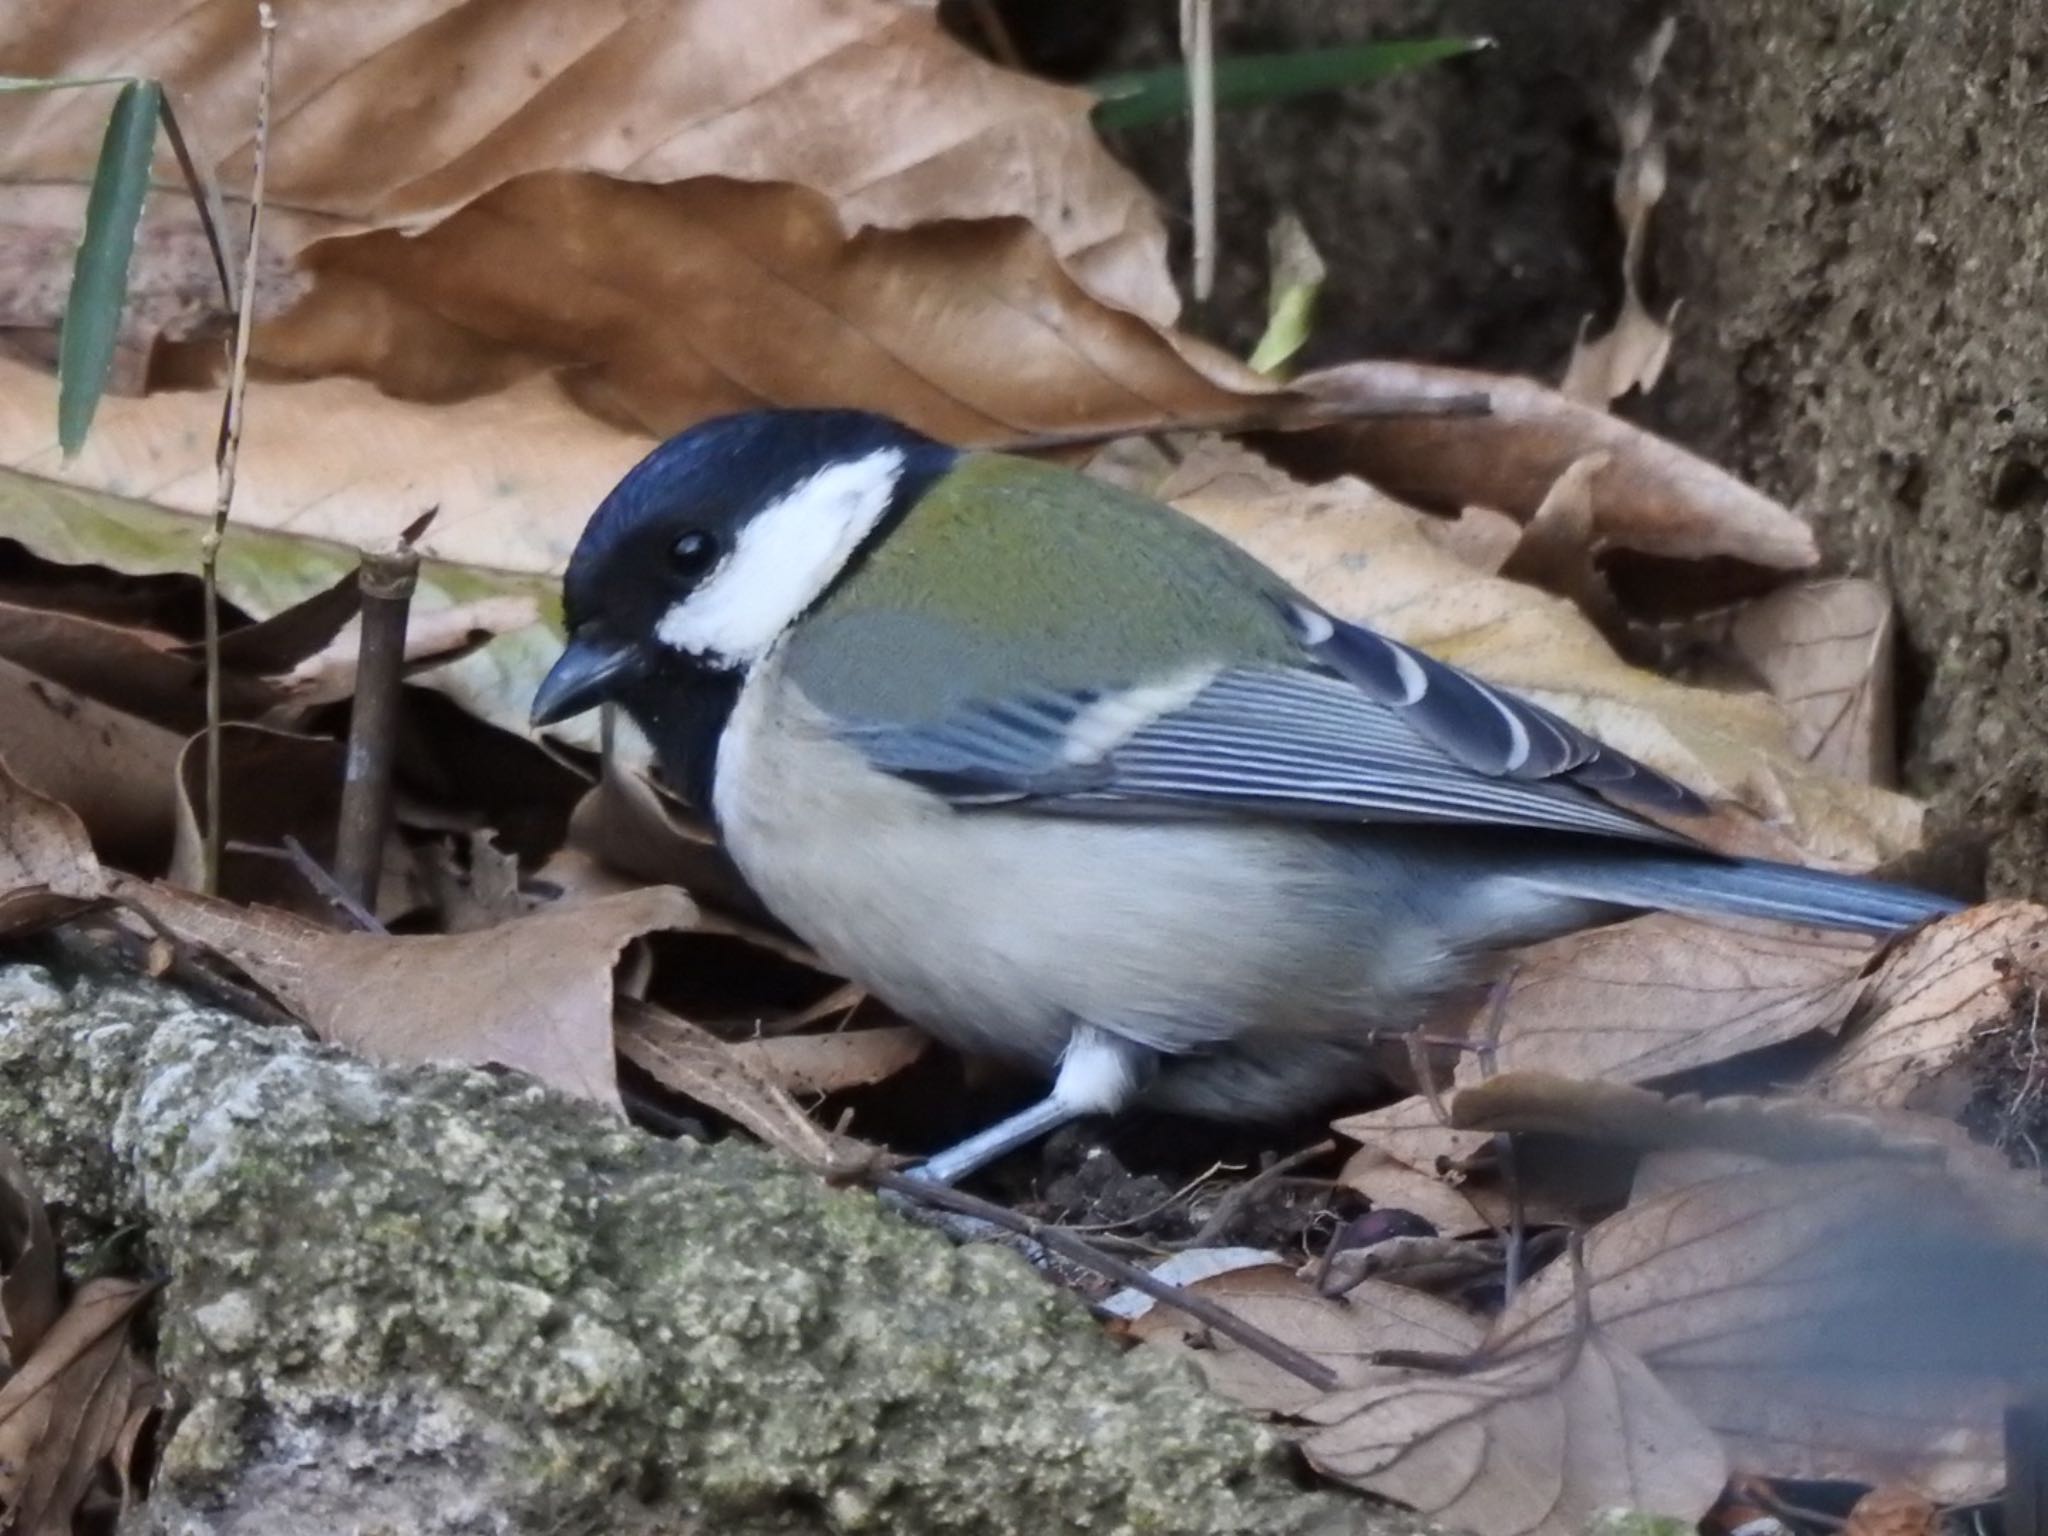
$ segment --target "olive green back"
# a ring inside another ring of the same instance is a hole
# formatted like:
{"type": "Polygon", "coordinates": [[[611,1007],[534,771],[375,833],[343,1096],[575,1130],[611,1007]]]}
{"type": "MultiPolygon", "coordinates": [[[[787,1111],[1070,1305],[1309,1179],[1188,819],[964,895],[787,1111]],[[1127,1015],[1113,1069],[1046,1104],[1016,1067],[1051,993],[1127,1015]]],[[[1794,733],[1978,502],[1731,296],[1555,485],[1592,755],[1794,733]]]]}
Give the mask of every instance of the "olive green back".
{"type": "Polygon", "coordinates": [[[1106,688],[1158,680],[1200,664],[1298,664],[1302,657],[1281,611],[1293,589],[1232,544],[1164,505],[1061,468],[996,454],[969,454],[935,484],[790,639],[786,656],[793,677],[817,704],[843,717],[933,720],[962,703],[1048,689],[1106,688]]]}

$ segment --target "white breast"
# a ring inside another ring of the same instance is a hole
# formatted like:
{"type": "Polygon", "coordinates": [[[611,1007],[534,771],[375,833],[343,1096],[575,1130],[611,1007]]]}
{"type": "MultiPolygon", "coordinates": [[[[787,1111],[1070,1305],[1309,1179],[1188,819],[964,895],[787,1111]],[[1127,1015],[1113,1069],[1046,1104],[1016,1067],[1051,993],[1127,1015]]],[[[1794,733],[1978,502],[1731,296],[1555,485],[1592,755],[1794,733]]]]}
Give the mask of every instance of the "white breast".
{"type": "Polygon", "coordinates": [[[824,956],[908,1017],[960,1047],[1050,1068],[1079,1019],[1175,1054],[1215,1045],[1264,1026],[1353,1031],[1396,999],[1373,997],[1374,946],[1360,943],[1347,864],[1323,837],[1303,830],[1249,824],[1091,820],[988,809],[956,811],[933,795],[871,769],[854,749],[832,738],[821,715],[785,680],[773,656],[745,684],[719,749],[713,801],[732,857],[769,907],[824,956]]]}

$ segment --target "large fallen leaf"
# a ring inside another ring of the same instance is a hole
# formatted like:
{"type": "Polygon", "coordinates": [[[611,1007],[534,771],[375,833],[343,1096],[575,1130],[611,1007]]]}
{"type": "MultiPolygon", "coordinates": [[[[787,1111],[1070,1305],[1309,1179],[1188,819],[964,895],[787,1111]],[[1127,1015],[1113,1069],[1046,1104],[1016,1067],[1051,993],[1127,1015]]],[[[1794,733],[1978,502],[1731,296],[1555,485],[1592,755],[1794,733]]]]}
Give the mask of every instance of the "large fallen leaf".
{"type": "MultiPolygon", "coordinates": [[[[388,13],[315,0],[287,25],[317,32],[319,47],[284,48],[272,119],[271,241],[303,270],[269,286],[256,362],[303,376],[349,370],[414,398],[473,397],[545,368],[572,380],[583,403],[613,419],[660,432],[738,404],[864,401],[937,431],[975,436],[1098,424],[1164,404],[1213,410],[1264,382],[1223,355],[1190,346],[1183,362],[1161,332],[1177,309],[1152,198],[1095,140],[1088,96],[989,65],[948,37],[932,14],[880,0],[721,0],[655,9],[602,0],[565,20],[543,6],[496,7],[480,15],[450,0],[388,13]]],[[[244,174],[257,30],[229,0],[199,6],[168,23],[142,8],[101,0],[95,25],[79,26],[54,2],[19,7],[0,43],[13,68],[162,75],[198,144],[218,147],[230,186],[244,174]]],[[[89,162],[82,94],[0,103],[0,187],[11,181],[18,227],[64,227],[89,162]]],[[[170,202],[145,234],[144,286],[180,286],[160,265],[197,254],[170,202]]]]}
{"type": "Polygon", "coordinates": [[[1713,1436],[1629,1349],[1605,1330],[1595,1327],[1570,1336],[1489,1349],[1477,1368],[1462,1372],[1386,1370],[1352,1390],[1335,1392],[1307,1415],[1323,1427],[1304,1443],[1310,1461],[1322,1471],[1425,1512],[1445,1526],[1491,1536],[1579,1536],[1600,1512],[1617,1507],[1693,1523],[1716,1501],[1727,1477],[1727,1461],[1713,1436]]]}
{"type": "Polygon", "coordinates": [[[1293,386],[1303,393],[1335,402],[1390,395],[1425,399],[1484,394],[1492,401],[1489,414],[1358,421],[1274,443],[1287,460],[1320,475],[1353,472],[1418,505],[1450,512],[1472,504],[1528,517],[1571,463],[1598,451],[1612,458],[1594,489],[1595,519],[1601,538],[1617,547],[1689,560],[1723,556],[1773,569],[1805,570],[1818,562],[1818,548],[1809,525],[1782,505],[1678,446],[1533,381],[1424,364],[1378,361],[1349,364],[1300,377],[1293,386]]]}
{"type": "Polygon", "coordinates": [[[138,1388],[150,1378],[127,1337],[133,1317],[158,1287],[150,1282],[102,1278],[86,1281],[22,1367],[0,1385],[0,1517],[20,1536],[71,1536],[74,1512],[101,1475],[110,1454],[123,1442],[138,1388]]]}
{"type": "Polygon", "coordinates": [[[28,787],[12,773],[6,758],[0,755],[0,935],[39,927],[70,915],[104,894],[105,882],[84,824],[69,807],[28,787]]]}
{"type": "MultiPolygon", "coordinates": [[[[306,258],[318,273],[347,279],[347,304],[315,295],[269,329],[269,359],[300,374],[352,373],[388,381],[409,377],[427,318],[456,325],[470,346],[494,349],[479,384],[533,370],[535,354],[556,360],[579,404],[626,427],[663,436],[710,414],[760,405],[864,404],[953,442],[996,442],[1042,432],[1130,425],[1226,412],[1270,387],[1225,356],[1094,300],[1060,268],[1036,228],[1012,219],[843,235],[828,200],[802,187],[705,177],[666,186],[626,186],[560,173],[529,175],[490,192],[423,234],[380,233],[318,247],[306,258]]],[[[436,396],[475,392],[437,381],[436,396]]]]}
{"type": "MultiPolygon", "coordinates": [[[[1536,1070],[1576,1078],[1639,1081],[1668,1076],[1845,1024],[1863,996],[1863,969],[1876,946],[1870,939],[1763,923],[1711,922],[1659,914],[1568,937],[1526,950],[1514,968],[1504,1000],[1483,1015],[1497,1024],[1495,1066],[1503,1070],[1536,1070]]],[[[1467,1061],[1458,1070],[1461,1083],[1477,1082],[1477,1065],[1467,1061]]]]}
{"type": "Polygon", "coordinates": [[[330,932],[282,912],[241,908],[166,886],[124,880],[121,893],[151,910],[182,938],[225,957],[308,1022],[319,1036],[383,1060],[497,1064],[529,1073],[565,1093],[618,1106],[611,1028],[614,966],[625,945],[654,930],[692,928],[697,909],[679,889],[655,886],[538,912],[485,930],[451,935],[398,936],[330,932]]]}
{"type": "MultiPolygon", "coordinates": [[[[1300,486],[1242,450],[1211,444],[1191,456],[1157,493],[1240,543],[1343,617],[1361,620],[1544,703],[1611,744],[1726,802],[1718,815],[1686,828],[1729,851],[1868,866],[1918,845],[1920,807],[1902,797],[1818,773],[1792,748],[1789,722],[1770,698],[1689,688],[1626,665],[1575,606],[1529,587],[1477,572],[1423,531],[1423,516],[1354,480],[1300,486]]],[[[1589,483],[1607,488],[1623,470],[1618,456],[1589,483]]]]}
{"type": "MultiPolygon", "coordinates": [[[[1999,1485],[2001,1412],[2008,1393],[2048,1375],[2048,1204],[2037,1182],[2014,1175],[1956,1177],[1947,1167],[1880,1158],[1761,1170],[1692,1185],[1628,1208],[1588,1234],[1584,1256],[1592,1318],[1601,1331],[1639,1355],[1671,1393],[1721,1436],[1732,1460],[1755,1471],[1779,1476],[1870,1481],[1896,1477],[1941,1500],[1979,1498],[1999,1485]]],[[[1570,1336],[1579,1304],[1569,1266],[1552,1266],[1516,1298],[1497,1323],[1488,1349],[1514,1350],[1570,1336]]]]}
{"type": "MultiPolygon", "coordinates": [[[[1457,1306],[1415,1290],[1368,1278],[1336,1298],[1321,1295],[1290,1266],[1271,1263],[1240,1268],[1185,1284],[1187,1289],[1224,1307],[1274,1339],[1331,1368],[1341,1386],[1353,1386],[1370,1374],[1375,1353],[1396,1350],[1457,1357],[1476,1349],[1484,1330],[1477,1320],[1457,1306]]],[[[1305,1412],[1323,1396],[1321,1390],[1173,1308],[1152,1307],[1126,1326],[1131,1335],[1161,1348],[1172,1348],[1193,1360],[1214,1390],[1245,1406],[1267,1414],[1287,1415],[1305,1412]]]]}
{"type": "MultiPolygon", "coordinates": [[[[336,0],[312,0],[285,18],[271,131],[270,197],[308,223],[282,237],[337,236],[382,227],[418,232],[501,184],[537,170],[591,170],[628,186],[712,175],[803,184],[826,196],[847,230],[1015,216],[1043,230],[1056,252],[1105,300],[1166,323],[1177,305],[1161,260],[1164,236],[1150,195],[1104,151],[1087,120],[1096,98],[991,65],[949,38],[929,11],[884,0],[714,0],[652,8],[611,0],[574,7],[514,4],[476,15],[455,0],[365,9],[336,0]]],[[[232,185],[247,173],[257,42],[253,15],[233,0],[209,0],[168,17],[136,0],[25,0],[9,9],[0,44],[12,73],[45,76],[132,73],[166,80],[192,140],[216,153],[232,185]]],[[[11,180],[64,181],[89,170],[105,102],[76,92],[9,98],[0,125],[11,180]]],[[[158,180],[175,185],[177,171],[166,151],[158,180]]]]}
{"type": "Polygon", "coordinates": [[[1929,1094],[1937,1097],[1986,1031],[2016,1023],[2022,1003],[2048,986],[2048,910],[2031,903],[2007,901],[1978,906],[1920,929],[1887,957],[1868,981],[1862,1016],[1841,1045],[1802,1085],[1807,1090],[1844,1103],[1881,1107],[1921,1107],[1929,1094]]]}

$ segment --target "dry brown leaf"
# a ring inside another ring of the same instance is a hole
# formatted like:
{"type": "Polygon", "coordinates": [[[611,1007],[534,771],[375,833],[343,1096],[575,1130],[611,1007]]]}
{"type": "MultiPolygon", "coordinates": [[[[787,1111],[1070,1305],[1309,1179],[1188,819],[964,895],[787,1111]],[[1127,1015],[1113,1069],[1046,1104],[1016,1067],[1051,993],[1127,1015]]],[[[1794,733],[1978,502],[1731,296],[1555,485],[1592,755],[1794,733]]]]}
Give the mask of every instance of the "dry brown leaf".
{"type": "Polygon", "coordinates": [[[1595,560],[1599,544],[1592,503],[1592,484],[1612,460],[1607,454],[1597,452],[1574,462],[1558,479],[1534,513],[1498,572],[1508,579],[1524,582],[1572,601],[1590,619],[1610,633],[1618,628],[1622,619],[1613,592],[1595,560]]]}
{"type": "MultiPolygon", "coordinates": [[[[1761,923],[1709,922],[1671,915],[1653,915],[1547,943],[1524,951],[1499,1010],[1495,1065],[1502,1070],[1544,1071],[1574,1078],[1640,1081],[1682,1072],[1819,1031],[1839,1029],[1864,995],[1862,971],[1877,945],[1867,938],[1761,923]]],[[[1461,1063],[1459,1081],[1477,1082],[1477,1064],[1461,1063]]]]}
{"type": "MultiPolygon", "coordinates": [[[[1233,360],[1189,343],[1192,365],[1160,333],[1177,311],[1153,200],[1094,138],[1089,96],[991,66],[948,37],[933,18],[878,0],[722,0],[650,10],[601,1],[566,21],[543,6],[497,7],[479,17],[448,0],[374,18],[337,0],[314,0],[293,24],[321,38],[281,62],[273,121],[272,238],[306,273],[271,296],[255,345],[258,363],[304,376],[349,371],[416,399],[488,393],[542,369],[558,371],[598,413],[659,433],[739,404],[865,401],[940,433],[980,437],[1156,414],[1164,398],[1212,410],[1268,386],[1233,360]]],[[[64,26],[44,0],[0,36],[13,67],[161,76],[202,144],[222,147],[229,184],[242,180],[247,118],[256,31],[223,0],[163,21],[111,12],[91,29],[64,26]]],[[[84,92],[0,102],[1,182],[26,183],[41,227],[63,223],[52,190],[80,195],[99,136],[84,92]]],[[[169,260],[183,209],[160,207],[147,251],[169,260]]]]}
{"type": "MultiPolygon", "coordinates": [[[[59,686],[182,735],[204,724],[204,672],[200,661],[183,653],[174,638],[141,627],[110,622],[60,609],[0,601],[0,658],[59,686]]],[[[223,670],[223,714],[238,718],[276,702],[276,691],[257,680],[223,670]]]]}
{"type": "MultiPolygon", "coordinates": [[[[1606,741],[1723,802],[1711,817],[1688,820],[1684,830],[1730,852],[1870,866],[1917,846],[1922,812],[1904,797],[1816,773],[1790,746],[1790,725],[1775,702],[1760,694],[1739,695],[1683,686],[1625,664],[1584,614],[1565,600],[1472,569],[1422,531],[1423,516],[1353,479],[1303,487],[1242,450],[1211,444],[1198,449],[1158,492],[1188,513],[1241,544],[1336,613],[1374,626],[1545,704],[1606,741]]],[[[1607,487],[1619,472],[1619,459],[1593,482],[1607,487]]]]}
{"type": "Polygon", "coordinates": [[[623,947],[651,931],[695,928],[698,910],[679,889],[652,887],[540,911],[492,928],[466,934],[405,936],[329,932],[281,911],[245,909],[162,885],[122,880],[120,893],[148,908],[181,937],[224,956],[308,1022],[319,1036],[381,1060],[496,1064],[529,1073],[567,1094],[619,1106],[611,1031],[614,966],[623,947]]]}
{"type": "MultiPolygon", "coordinates": [[[[1374,1353],[1397,1349],[1462,1357],[1478,1347],[1484,1328],[1468,1312],[1442,1300],[1380,1280],[1366,1280],[1338,1298],[1322,1296],[1290,1266],[1274,1263],[1241,1268],[1187,1283],[1186,1288],[1226,1309],[1272,1337],[1329,1367],[1343,1386],[1354,1385],[1371,1374],[1374,1353]]],[[[1169,1306],[1154,1306],[1126,1326],[1132,1336],[1161,1348],[1172,1348],[1195,1361],[1212,1389],[1240,1404],[1266,1414],[1293,1415],[1309,1410],[1324,1394],[1319,1389],[1169,1306]]]]}
{"type": "MultiPolygon", "coordinates": [[[[20,1370],[61,1312],[58,1256],[48,1216],[33,1179],[12,1147],[0,1142],[0,1351],[9,1370],[20,1370]]],[[[5,1459],[0,1459],[0,1480],[5,1478],[5,1459]]]]}
{"type": "Polygon", "coordinates": [[[1453,518],[1431,517],[1420,523],[1421,533],[1471,568],[1487,575],[1499,574],[1522,540],[1524,525],[1509,515],[1486,507],[1466,506],[1453,518]]]}
{"type": "Polygon", "coordinates": [[[1334,1131],[1424,1173],[1439,1176],[1484,1151],[1490,1139],[1486,1134],[1452,1129],[1441,1120],[1427,1098],[1417,1095],[1375,1110],[1340,1118],[1331,1123],[1334,1131]]]}
{"type": "Polygon", "coordinates": [[[879,1153],[859,1140],[823,1129],[796,1104],[787,1091],[740,1057],[729,1045],[698,1026],[665,1011],[633,1000],[621,1000],[617,1017],[618,1052],[666,1086],[719,1112],[810,1168],[835,1177],[851,1176],[874,1166],[879,1153]]]}
{"type": "MultiPolygon", "coordinates": [[[[2048,1363],[2048,1202],[2034,1180],[1886,1159],[1858,1159],[1760,1171],[1690,1185],[1620,1212],[1587,1235],[1584,1260],[1592,1315],[1603,1332],[1639,1355],[1667,1388],[1721,1437],[1733,1461],[1769,1475],[1866,1481],[1897,1478],[1940,1500],[1979,1498],[1999,1484],[2001,1406],[2013,1383],[2048,1363]]],[[[1569,1336],[1575,1325],[1574,1275],[1562,1264],[1540,1274],[1498,1320],[1488,1348],[1509,1350],[1569,1336]]]]}
{"type": "Polygon", "coordinates": [[[1293,386],[1302,393],[1340,402],[1387,397],[1438,398],[1484,393],[1492,402],[1491,414],[1358,421],[1295,435],[1275,449],[1318,475],[1352,472],[1417,505],[1448,512],[1478,504],[1528,518],[1570,464],[1594,452],[1610,453],[1613,463],[1601,476],[1593,499],[1598,531],[1606,544],[1685,560],[1724,556],[1772,569],[1803,570],[1817,564],[1818,548],[1809,525],[1787,508],[1680,447],[1530,380],[1415,363],[1378,361],[1349,364],[1300,377],[1293,386]]]}
{"type": "Polygon", "coordinates": [[[82,821],[100,852],[112,860],[143,868],[159,865],[169,853],[175,817],[175,765],[182,738],[159,726],[100,703],[0,659],[0,756],[20,783],[69,807],[82,821]]]}
{"type": "MultiPolygon", "coordinates": [[[[724,0],[650,9],[604,0],[563,13],[548,5],[513,5],[476,17],[454,0],[436,0],[388,11],[317,0],[293,12],[300,47],[279,50],[270,195],[326,238],[381,226],[418,232],[500,184],[534,171],[571,168],[649,184],[709,175],[804,184],[827,196],[845,229],[902,228],[934,221],[1019,217],[1043,230],[1062,259],[1104,300],[1167,323],[1177,304],[1160,257],[1164,237],[1151,196],[1102,149],[1088,121],[1094,98],[989,64],[947,36],[934,17],[882,0],[724,0]]],[[[66,0],[29,0],[10,9],[0,45],[13,73],[31,75],[132,73],[167,80],[194,141],[216,153],[230,185],[246,181],[257,38],[248,13],[228,0],[210,0],[167,21],[149,6],[101,4],[91,25],[79,25],[66,0]]],[[[86,92],[12,99],[0,127],[13,179],[76,180],[91,170],[105,104],[86,92]]],[[[177,178],[167,152],[157,169],[164,184],[177,178]]]]}
{"type": "Polygon", "coordinates": [[[793,1095],[821,1095],[873,1084],[897,1074],[921,1057],[929,1047],[929,1037],[914,1028],[898,1025],[837,1032],[730,1042],[728,1049],[742,1065],[793,1095]]]}
{"type": "MultiPolygon", "coordinates": [[[[1223,355],[1093,299],[1063,272],[1038,231],[1022,221],[953,223],[844,236],[827,199],[800,186],[755,184],[711,176],[664,186],[626,186],[589,176],[537,173],[491,191],[424,234],[378,233],[319,247],[307,257],[318,273],[347,279],[347,288],[322,291],[269,327],[265,357],[303,377],[349,372],[400,386],[412,377],[424,327],[410,323],[417,313],[456,323],[465,338],[501,350],[482,385],[552,360],[580,405],[622,426],[662,436],[711,414],[754,406],[862,403],[951,441],[987,443],[1038,433],[1218,415],[1273,387],[1223,355]],[[386,295],[372,323],[364,324],[365,294],[386,295]]],[[[468,392],[437,380],[432,396],[468,392]]]]}
{"type": "Polygon", "coordinates": [[[70,1536],[74,1512],[123,1438],[137,1384],[147,1376],[127,1337],[132,1318],[158,1287],[150,1282],[102,1278],[86,1281],[32,1355],[0,1388],[0,1507],[6,1511],[9,1530],[25,1536],[70,1536]]]}
{"type": "Polygon", "coordinates": [[[1911,1488],[1898,1485],[1881,1485],[1864,1494],[1854,1505],[1842,1530],[1842,1536],[1936,1536],[1942,1528],[1940,1512],[1935,1504],[1911,1488]]]}
{"type": "Polygon", "coordinates": [[[1850,577],[1791,586],[1735,609],[1727,627],[1728,644],[1785,706],[1792,721],[1794,749],[1818,767],[1866,782],[1890,786],[1896,778],[1894,615],[1889,596],[1875,583],[1850,577]]]}
{"type": "Polygon", "coordinates": [[[1866,984],[1861,1018],[1838,1049],[1809,1076],[1802,1088],[1843,1103],[1868,1106],[1942,1109],[1948,1079],[1964,1062],[1980,1034],[2011,1022],[2024,999],[2048,990],[2048,910],[2032,903],[2005,901],[1972,908],[1919,929],[1884,959],[1866,984]]]}
{"type": "Polygon", "coordinates": [[[1303,1446],[1312,1464],[1325,1473],[1418,1509],[1447,1527],[1490,1536],[1579,1536],[1603,1510],[1619,1507],[1693,1523],[1715,1502],[1727,1477],[1727,1462],[1714,1438],[1632,1352],[1597,1327],[1583,1335],[1494,1350],[1492,1362],[1464,1374],[1410,1370],[1380,1370],[1364,1385],[1330,1395],[1308,1415],[1322,1427],[1303,1446]]]}
{"type": "Polygon", "coordinates": [[[67,806],[32,789],[15,777],[5,756],[0,756],[0,934],[19,932],[61,920],[104,894],[106,883],[83,822],[67,806]]]}
{"type": "Polygon", "coordinates": [[[1654,137],[1651,88],[1676,32],[1676,20],[1667,17],[1631,66],[1634,89],[1629,97],[1616,103],[1614,115],[1622,156],[1615,178],[1614,206],[1624,241],[1622,268],[1624,291],[1621,309],[1611,330],[1588,342],[1583,325],[1559,393],[1589,405],[1603,407],[1633,389],[1648,393],[1661,375],[1673,341],[1669,323],[1655,318],[1644,304],[1641,288],[1650,216],[1666,189],[1665,155],[1661,141],[1654,137]]]}

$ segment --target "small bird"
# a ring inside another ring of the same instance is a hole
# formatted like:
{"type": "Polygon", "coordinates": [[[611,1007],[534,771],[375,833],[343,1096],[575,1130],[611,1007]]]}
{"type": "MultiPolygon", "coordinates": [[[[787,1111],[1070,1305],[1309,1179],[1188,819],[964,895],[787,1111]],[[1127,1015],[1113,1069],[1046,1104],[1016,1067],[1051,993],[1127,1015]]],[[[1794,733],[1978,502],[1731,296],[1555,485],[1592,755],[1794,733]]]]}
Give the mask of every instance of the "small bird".
{"type": "Polygon", "coordinates": [[[1053,465],[942,445],[883,416],[847,410],[759,410],[704,422],[656,448],[612,490],[585,528],[564,577],[567,647],[536,693],[536,727],[615,701],[642,728],[675,786],[712,817],[731,857],[769,910],[834,966],[945,1043],[1015,1063],[1052,1080],[1044,1100],[929,1160],[923,1176],[949,1182],[1069,1120],[1140,1103],[1215,1119],[1276,1119],[1327,1108],[1370,1084],[1381,1043],[1472,986],[1501,951],[1649,910],[1755,917],[1884,935],[1956,909],[1946,898],[1849,876],[1717,855],[1646,817],[1704,811],[1694,793],[1528,701],[1322,608],[1236,546],[1167,506],[1053,465]]]}

